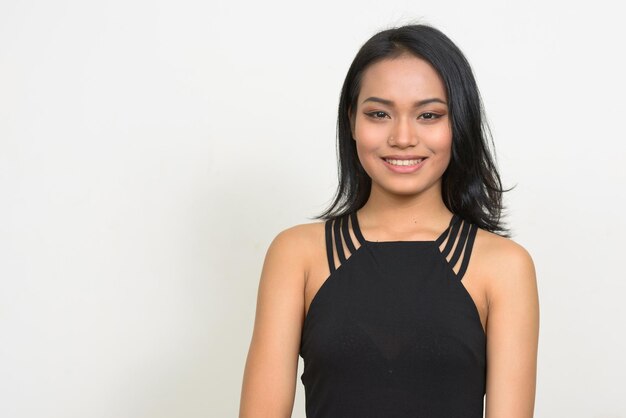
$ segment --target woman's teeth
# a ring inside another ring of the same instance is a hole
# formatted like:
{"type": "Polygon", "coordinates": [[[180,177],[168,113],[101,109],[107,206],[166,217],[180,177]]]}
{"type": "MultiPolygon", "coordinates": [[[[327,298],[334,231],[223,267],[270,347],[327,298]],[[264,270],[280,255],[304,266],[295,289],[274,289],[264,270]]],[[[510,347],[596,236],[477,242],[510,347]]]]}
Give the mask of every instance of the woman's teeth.
{"type": "Polygon", "coordinates": [[[410,160],[400,160],[386,159],[384,160],[393,165],[406,166],[419,164],[423,159],[422,157],[422,159],[410,160]]]}

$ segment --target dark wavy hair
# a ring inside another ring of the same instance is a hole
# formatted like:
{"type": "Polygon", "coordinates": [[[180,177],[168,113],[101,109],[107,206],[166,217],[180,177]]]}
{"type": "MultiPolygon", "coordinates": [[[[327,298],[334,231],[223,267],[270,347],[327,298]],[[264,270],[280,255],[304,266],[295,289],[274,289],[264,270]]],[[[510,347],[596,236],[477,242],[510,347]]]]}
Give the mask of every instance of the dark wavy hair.
{"type": "Polygon", "coordinates": [[[339,182],[333,202],[323,213],[310,219],[334,219],[358,210],[366,204],[371,191],[371,179],[360,163],[356,150],[356,142],[352,138],[348,109],[355,115],[363,72],[371,65],[384,59],[391,59],[408,53],[425,60],[433,66],[443,80],[447,94],[452,133],[451,160],[442,177],[442,197],[445,205],[452,212],[486,230],[510,238],[509,231],[501,220],[503,208],[502,193],[510,190],[503,190],[501,180],[489,146],[489,140],[495,152],[495,147],[485,116],[479,90],[469,63],[458,47],[442,32],[430,25],[418,24],[388,29],[375,34],[360,48],[349,69],[342,88],[338,110],[337,133],[338,172],[339,182]]]}

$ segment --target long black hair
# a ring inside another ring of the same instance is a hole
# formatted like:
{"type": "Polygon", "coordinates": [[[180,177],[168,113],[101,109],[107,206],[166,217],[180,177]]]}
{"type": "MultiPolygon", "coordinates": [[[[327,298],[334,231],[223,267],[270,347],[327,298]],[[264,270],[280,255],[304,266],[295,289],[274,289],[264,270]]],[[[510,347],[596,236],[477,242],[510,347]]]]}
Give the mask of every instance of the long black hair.
{"type": "Polygon", "coordinates": [[[323,213],[311,219],[334,219],[357,210],[364,206],[370,196],[371,180],[359,161],[350,126],[349,109],[355,112],[363,74],[367,67],[384,59],[390,59],[408,53],[429,62],[439,74],[444,83],[448,99],[452,131],[451,161],[442,177],[442,197],[445,205],[452,212],[484,229],[509,238],[509,231],[501,221],[503,208],[502,193],[510,190],[503,190],[501,180],[489,146],[489,140],[495,150],[489,128],[485,118],[480,94],[471,67],[462,52],[445,34],[429,25],[417,24],[383,30],[373,36],[360,48],[349,69],[342,88],[338,110],[337,133],[338,171],[339,183],[333,202],[323,213]]]}

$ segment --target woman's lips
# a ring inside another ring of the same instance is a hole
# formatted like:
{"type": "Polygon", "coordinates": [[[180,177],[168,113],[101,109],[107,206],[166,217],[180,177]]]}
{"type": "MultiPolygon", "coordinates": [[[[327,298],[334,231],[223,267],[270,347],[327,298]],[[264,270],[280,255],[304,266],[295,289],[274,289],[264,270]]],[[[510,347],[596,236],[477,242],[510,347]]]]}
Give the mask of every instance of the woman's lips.
{"type": "Polygon", "coordinates": [[[420,169],[424,165],[428,158],[423,158],[422,161],[415,165],[394,165],[388,162],[383,158],[381,158],[386,167],[392,171],[396,173],[412,173],[420,169]]]}

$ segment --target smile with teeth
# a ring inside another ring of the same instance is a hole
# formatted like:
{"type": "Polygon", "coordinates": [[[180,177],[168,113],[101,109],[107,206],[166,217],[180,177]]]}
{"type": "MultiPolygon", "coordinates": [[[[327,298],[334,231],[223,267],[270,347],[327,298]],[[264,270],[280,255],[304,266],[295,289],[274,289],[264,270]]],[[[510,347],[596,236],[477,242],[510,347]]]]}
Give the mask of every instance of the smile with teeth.
{"type": "Polygon", "coordinates": [[[424,158],[412,160],[401,160],[387,159],[385,158],[384,160],[389,163],[393,165],[404,166],[418,165],[424,158]]]}

